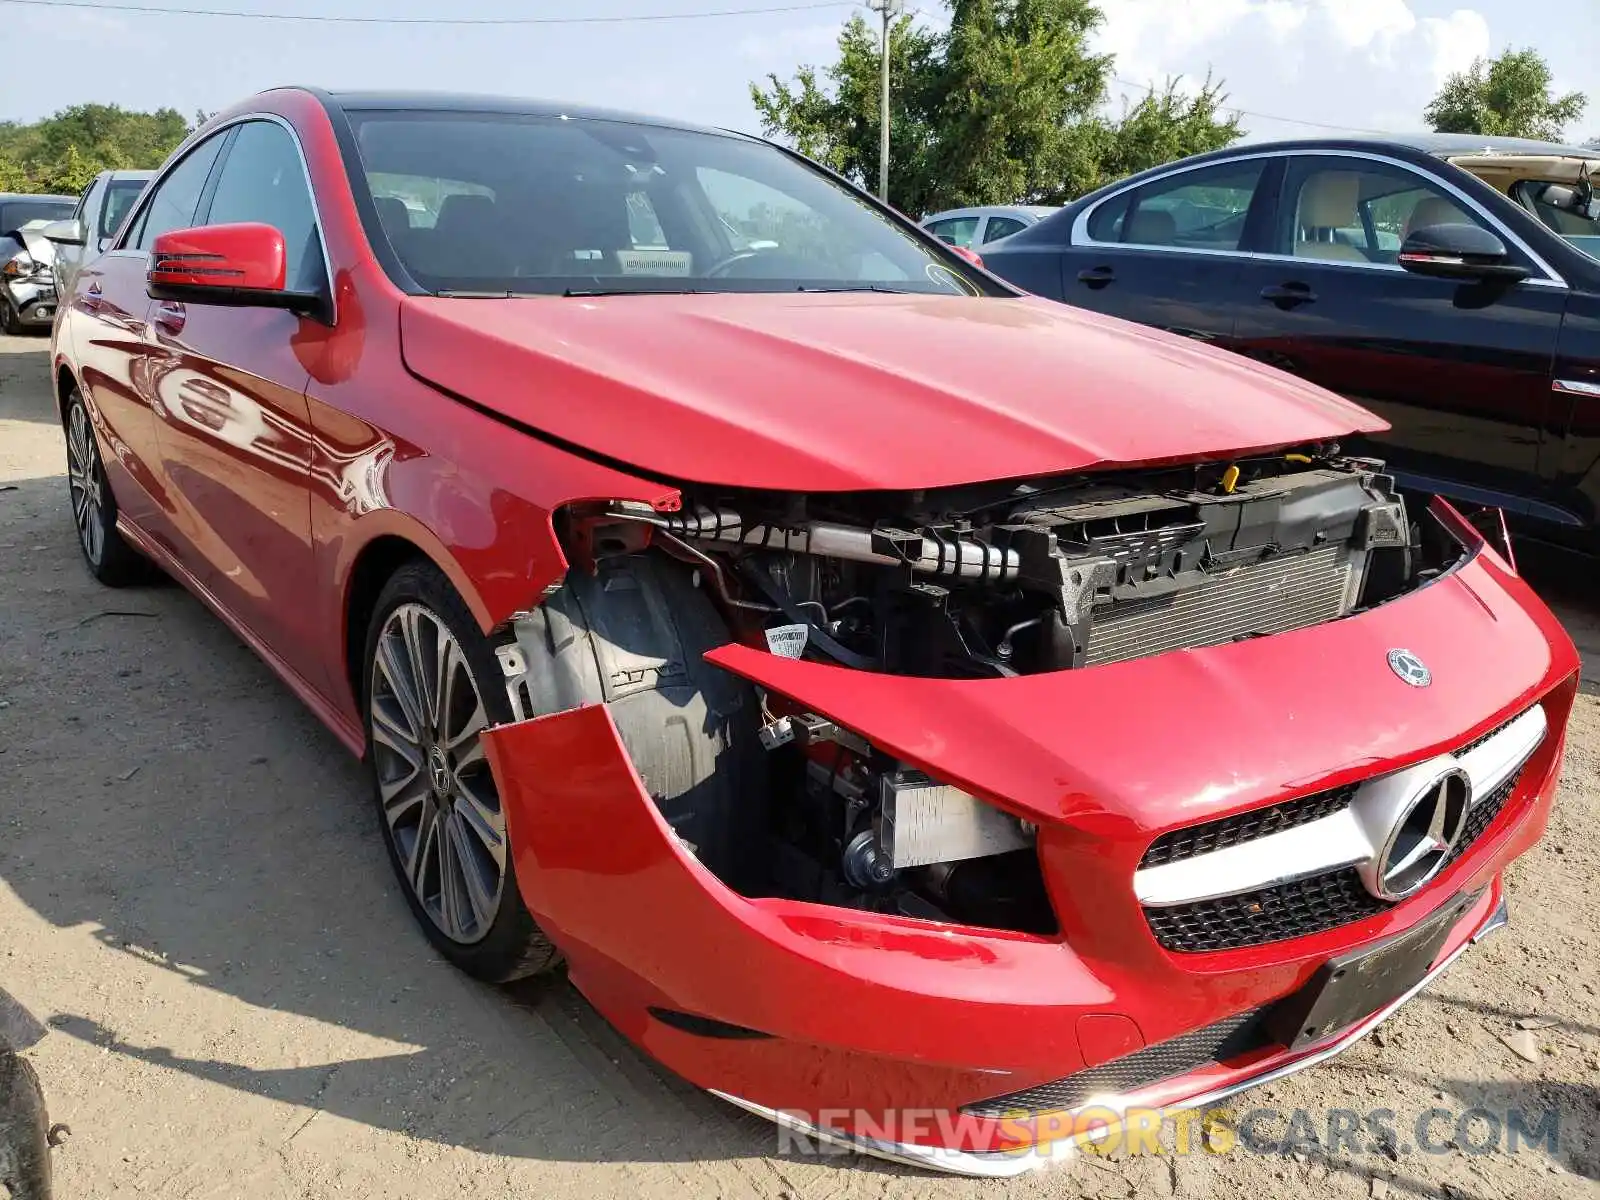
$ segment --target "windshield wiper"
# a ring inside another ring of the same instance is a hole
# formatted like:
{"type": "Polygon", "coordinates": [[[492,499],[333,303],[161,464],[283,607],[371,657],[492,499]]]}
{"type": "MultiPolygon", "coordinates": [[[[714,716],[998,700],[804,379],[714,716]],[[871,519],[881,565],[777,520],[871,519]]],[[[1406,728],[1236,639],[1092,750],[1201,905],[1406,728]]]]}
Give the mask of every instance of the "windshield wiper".
{"type": "Polygon", "coordinates": [[[494,299],[512,298],[518,294],[507,290],[458,290],[447,289],[434,291],[432,295],[443,298],[494,299]]]}
{"type": "Polygon", "coordinates": [[[676,288],[602,288],[584,289],[570,288],[561,293],[566,297],[640,296],[645,295],[691,295],[718,294],[706,289],[676,288]]]}
{"type": "Polygon", "coordinates": [[[872,284],[828,286],[811,286],[802,284],[797,287],[796,291],[810,293],[851,293],[855,292],[903,295],[915,294],[908,289],[872,284]]]}

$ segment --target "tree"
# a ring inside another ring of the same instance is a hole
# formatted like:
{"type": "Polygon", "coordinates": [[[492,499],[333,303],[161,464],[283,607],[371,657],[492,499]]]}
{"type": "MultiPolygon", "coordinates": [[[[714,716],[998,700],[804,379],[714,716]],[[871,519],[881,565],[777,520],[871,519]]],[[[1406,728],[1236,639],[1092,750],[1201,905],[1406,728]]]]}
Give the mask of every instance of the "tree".
{"type": "Polygon", "coordinates": [[[80,191],[102,169],[157,168],[192,129],[179,112],[170,108],[151,113],[129,111],[115,105],[89,104],[74,106],[30,125],[0,121],[0,184],[5,190],[72,194],[80,191]]]}
{"type": "Polygon", "coordinates": [[[1161,91],[1153,89],[1126,113],[1114,129],[1111,142],[1101,161],[1102,172],[1108,179],[1126,176],[1175,159],[1226,147],[1243,134],[1236,115],[1223,119],[1221,106],[1227,97],[1208,74],[1200,90],[1191,96],[1183,94],[1176,79],[1168,79],[1161,91]]]}
{"type": "Polygon", "coordinates": [[[1537,51],[1530,49],[1508,50],[1493,60],[1477,59],[1467,71],[1450,75],[1423,115],[1436,132],[1560,140],[1565,127],[1582,116],[1587,104],[1584,94],[1574,91],[1558,98],[1551,96],[1552,73],[1537,51]]]}
{"type": "MultiPolygon", "coordinates": [[[[921,28],[904,16],[894,26],[891,42],[890,200],[910,214],[983,203],[1061,203],[1131,170],[1229,143],[1242,134],[1236,119],[1218,120],[1222,89],[1208,80],[1200,95],[1186,98],[1172,81],[1114,120],[1106,109],[1113,57],[1092,52],[1088,41],[1103,17],[1093,0],[952,0],[950,27],[944,32],[921,28]]],[[[789,83],[773,75],[750,89],[764,129],[864,186],[877,179],[880,51],[877,33],[857,14],[840,31],[838,59],[827,68],[803,67],[789,83]]]]}

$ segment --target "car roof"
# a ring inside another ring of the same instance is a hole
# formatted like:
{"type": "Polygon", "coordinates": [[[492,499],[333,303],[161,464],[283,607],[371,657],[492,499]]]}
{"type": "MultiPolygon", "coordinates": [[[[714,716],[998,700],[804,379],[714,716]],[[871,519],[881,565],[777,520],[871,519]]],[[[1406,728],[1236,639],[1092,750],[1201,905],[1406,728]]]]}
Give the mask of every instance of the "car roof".
{"type": "Polygon", "coordinates": [[[1471,134],[1454,134],[1423,132],[1376,135],[1356,132],[1348,134],[1332,133],[1320,138],[1267,141],[1235,144],[1219,154],[1231,152],[1269,152],[1280,149],[1301,149],[1333,145],[1364,145],[1369,148],[1402,147],[1437,157],[1495,153],[1537,156],[1572,156],[1595,157],[1600,154],[1600,149],[1532,139],[1471,134]]]}
{"type": "Polygon", "coordinates": [[[110,181],[147,181],[154,178],[158,172],[153,170],[117,169],[104,172],[104,176],[110,181]]]}
{"type": "Polygon", "coordinates": [[[15,193],[0,193],[0,202],[21,201],[58,201],[76,204],[77,196],[51,194],[15,193]]]}
{"type": "Polygon", "coordinates": [[[984,205],[940,211],[921,218],[923,222],[935,220],[968,216],[1026,214],[1038,217],[1045,217],[1059,210],[1057,206],[1021,205],[984,205]]]}
{"type": "Polygon", "coordinates": [[[583,120],[605,120],[684,131],[756,140],[736,131],[708,127],[664,117],[554,100],[483,94],[401,90],[388,91],[356,90],[350,91],[306,89],[343,109],[351,111],[378,110],[497,113],[583,120]]]}

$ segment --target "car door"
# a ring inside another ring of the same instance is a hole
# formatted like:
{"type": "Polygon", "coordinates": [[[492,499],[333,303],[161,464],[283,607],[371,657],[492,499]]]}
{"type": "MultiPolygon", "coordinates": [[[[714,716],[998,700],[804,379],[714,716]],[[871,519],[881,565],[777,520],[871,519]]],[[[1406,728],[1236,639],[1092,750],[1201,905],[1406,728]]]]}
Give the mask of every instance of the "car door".
{"type": "Polygon", "coordinates": [[[78,244],[59,242],[53,244],[52,270],[59,301],[63,306],[70,294],[76,275],[82,264],[99,249],[90,250],[95,222],[94,214],[105,193],[107,177],[103,172],[88,187],[80,197],[71,219],[76,221],[84,239],[78,244]]]}
{"type": "Polygon", "coordinates": [[[1466,194],[1448,181],[1398,160],[1363,154],[1321,152],[1287,157],[1267,251],[1244,267],[1250,299],[1234,332],[1233,348],[1349,397],[1392,422],[1393,430],[1373,437],[1369,449],[1385,459],[1405,487],[1540,516],[1547,502],[1539,472],[1542,434],[1552,414],[1550,372],[1567,296],[1567,288],[1466,194]],[[1454,223],[1478,224],[1500,238],[1531,277],[1515,285],[1462,282],[1413,274],[1398,264],[1401,241],[1414,229],[1454,223]]]}
{"type": "Polygon", "coordinates": [[[1190,166],[1114,193],[1077,215],[1071,226],[1070,244],[1061,256],[1061,297],[1069,304],[1208,341],[1225,340],[1231,333],[1243,297],[1237,283],[1270,201],[1264,182],[1276,175],[1270,159],[1254,156],[1190,166]]]}
{"type": "MultiPolygon", "coordinates": [[[[305,389],[309,374],[296,355],[294,340],[305,318],[280,308],[162,301],[151,312],[149,337],[154,350],[150,389],[182,562],[228,611],[278,659],[318,689],[327,686],[318,658],[317,607],[306,600],[314,591],[309,503],[310,428],[305,389]]],[[[290,288],[327,292],[327,272],[312,197],[297,141],[286,125],[262,118],[237,125],[196,224],[267,223],[283,233],[287,250],[287,278],[290,288]]]]}
{"type": "Polygon", "coordinates": [[[190,225],[221,151],[223,135],[214,135],[186,152],[154,185],[137,219],[138,225],[109,251],[83,263],[63,304],[65,309],[57,339],[69,339],[79,366],[79,382],[95,415],[105,469],[121,513],[149,535],[171,548],[173,529],[150,401],[151,345],[148,336],[148,317],[153,304],[147,293],[148,253],[139,233],[152,237],[161,231],[190,225]]]}

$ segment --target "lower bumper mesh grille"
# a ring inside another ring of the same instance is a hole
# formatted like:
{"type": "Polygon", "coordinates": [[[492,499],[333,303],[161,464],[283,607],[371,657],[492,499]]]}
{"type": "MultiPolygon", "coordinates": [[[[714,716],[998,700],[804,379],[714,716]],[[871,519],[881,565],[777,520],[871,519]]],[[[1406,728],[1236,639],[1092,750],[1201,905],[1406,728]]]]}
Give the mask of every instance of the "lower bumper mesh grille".
{"type": "MultiPolygon", "coordinates": [[[[1358,921],[1391,907],[1367,891],[1354,868],[1345,867],[1273,887],[1195,903],[1143,909],[1157,942],[1170,951],[1192,952],[1245,948],[1309,935],[1358,921]]],[[[1445,865],[1453,864],[1476,843],[1505,808],[1521,776],[1520,770],[1469,810],[1463,832],[1445,865]]]]}
{"type": "Polygon", "coordinates": [[[1257,1010],[1239,1015],[1076,1074],[1041,1085],[964,1107],[963,1113],[992,1118],[1074,1108],[1095,1097],[1127,1093],[1162,1080],[1187,1074],[1201,1067],[1230,1060],[1269,1043],[1263,1029],[1265,1010],[1257,1010]]]}
{"type": "Polygon", "coordinates": [[[1332,544],[1303,554],[1263,561],[1218,574],[1213,583],[1157,597],[1123,603],[1092,619],[1084,665],[1099,665],[1153,655],[1176,649],[1219,645],[1247,636],[1279,633],[1333,620],[1344,614],[1352,564],[1348,545],[1332,544]]]}

